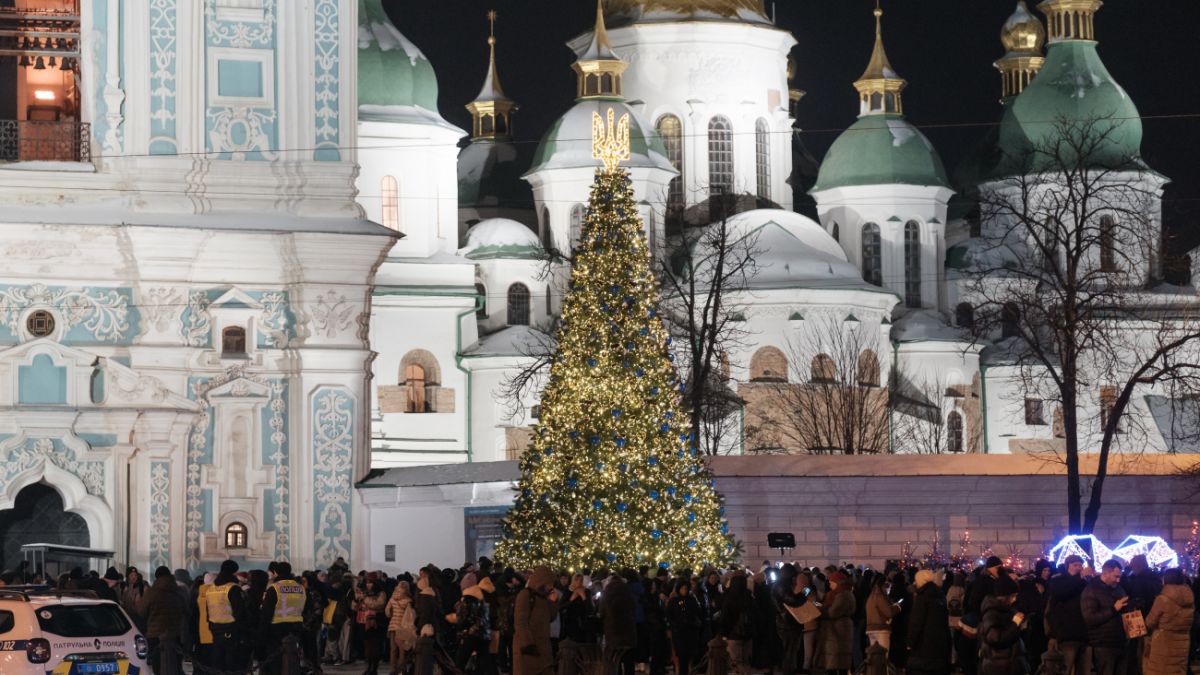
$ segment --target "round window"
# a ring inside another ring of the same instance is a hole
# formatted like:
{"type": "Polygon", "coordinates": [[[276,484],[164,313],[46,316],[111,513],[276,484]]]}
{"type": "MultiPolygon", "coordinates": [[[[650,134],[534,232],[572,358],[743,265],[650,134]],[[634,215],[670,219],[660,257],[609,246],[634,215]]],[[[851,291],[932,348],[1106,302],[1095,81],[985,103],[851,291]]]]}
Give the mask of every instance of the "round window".
{"type": "Polygon", "coordinates": [[[26,326],[30,335],[36,338],[46,337],[54,333],[55,328],[55,319],[53,314],[45,310],[36,310],[28,316],[26,326]]]}

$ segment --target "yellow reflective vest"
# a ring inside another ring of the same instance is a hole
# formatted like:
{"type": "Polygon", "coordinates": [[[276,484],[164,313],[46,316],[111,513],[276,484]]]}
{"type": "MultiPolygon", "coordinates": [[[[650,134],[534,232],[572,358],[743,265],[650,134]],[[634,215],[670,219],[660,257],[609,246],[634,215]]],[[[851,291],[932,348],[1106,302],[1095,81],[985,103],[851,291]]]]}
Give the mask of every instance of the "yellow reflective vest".
{"type": "Polygon", "coordinates": [[[270,586],[276,591],[276,601],[271,624],[296,623],[302,622],[302,613],[306,600],[306,592],[301,584],[293,580],[280,580],[270,586]]]}
{"type": "Polygon", "coordinates": [[[205,596],[207,606],[208,622],[214,624],[231,624],[235,622],[230,593],[236,585],[231,582],[217,586],[211,587],[205,596]]]}
{"type": "Polygon", "coordinates": [[[214,587],[209,584],[203,584],[198,587],[197,601],[199,616],[199,642],[203,645],[209,645],[213,644],[213,635],[208,622],[207,593],[214,587]]]}

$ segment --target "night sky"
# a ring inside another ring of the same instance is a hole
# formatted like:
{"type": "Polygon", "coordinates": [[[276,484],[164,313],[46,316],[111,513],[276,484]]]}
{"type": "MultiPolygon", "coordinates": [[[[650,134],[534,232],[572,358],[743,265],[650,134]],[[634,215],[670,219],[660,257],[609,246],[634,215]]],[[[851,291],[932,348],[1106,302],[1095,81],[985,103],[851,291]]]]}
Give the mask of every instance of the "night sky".
{"type": "MultiPolygon", "coordinates": [[[[463,106],[477,94],[486,70],[487,9],[496,9],[500,77],[506,92],[522,106],[514,121],[516,142],[534,144],[556,118],[572,104],[574,77],[569,67],[574,58],[565,41],[589,29],[594,19],[595,0],[384,0],[396,24],[431,60],[439,77],[441,114],[454,124],[469,129],[469,116],[463,106]]],[[[1101,56],[1115,79],[1128,91],[1144,117],[1190,115],[1178,119],[1146,119],[1143,155],[1151,167],[1173,179],[1163,202],[1168,226],[1183,238],[1176,246],[1200,244],[1200,87],[1197,30],[1200,25],[1200,4],[1192,0],[1109,0],[1096,17],[1101,56]]],[[[924,129],[951,171],[999,116],[1000,77],[991,64],[1004,52],[999,41],[1000,26],[1015,7],[1015,0],[884,0],[884,36],[891,62],[910,84],[904,94],[907,119],[924,129]]],[[[797,85],[808,92],[798,111],[804,143],[819,160],[837,135],[856,119],[857,100],[851,84],[864,70],[873,40],[873,0],[779,0],[775,4],[777,23],[796,37],[797,85]]]]}

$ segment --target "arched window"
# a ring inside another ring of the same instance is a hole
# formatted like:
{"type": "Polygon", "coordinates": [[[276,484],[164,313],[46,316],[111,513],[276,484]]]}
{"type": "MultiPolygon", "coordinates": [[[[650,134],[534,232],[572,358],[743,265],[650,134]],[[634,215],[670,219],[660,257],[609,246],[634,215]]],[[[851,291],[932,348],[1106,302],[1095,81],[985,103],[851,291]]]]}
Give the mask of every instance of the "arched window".
{"type": "Polygon", "coordinates": [[[243,523],[237,522],[232,522],[225,529],[225,548],[246,548],[248,545],[248,529],[243,523]]]}
{"type": "MultiPolygon", "coordinates": [[[[786,357],[779,349],[769,346],[764,346],[755,352],[751,359],[750,366],[750,381],[755,382],[786,382],[788,378],[788,362],[786,357]]],[[[722,364],[723,368],[727,367],[727,361],[722,364]]]]}
{"type": "Polygon", "coordinates": [[[858,382],[859,386],[877,387],[880,383],[880,366],[878,358],[873,350],[868,349],[863,351],[858,357],[857,370],[858,382]]]}
{"type": "Polygon", "coordinates": [[[962,453],[964,448],[963,425],[963,420],[961,414],[956,411],[952,411],[947,416],[946,422],[947,440],[947,451],[951,453],[962,453]]]}
{"type": "Polygon", "coordinates": [[[955,313],[956,323],[959,327],[969,330],[973,330],[975,326],[974,308],[968,303],[964,302],[957,305],[955,313]]]}
{"type": "Polygon", "coordinates": [[[411,364],[404,368],[406,403],[406,413],[424,413],[430,411],[426,395],[427,382],[425,369],[421,365],[411,364]]]}
{"type": "Polygon", "coordinates": [[[656,123],[656,129],[663,143],[667,158],[680,174],[672,179],[668,186],[666,208],[667,222],[671,225],[677,224],[683,213],[685,206],[683,186],[684,156],[683,131],[681,120],[676,116],[669,113],[660,117],[656,123]]]}
{"type": "Polygon", "coordinates": [[[398,232],[400,228],[399,209],[399,188],[397,179],[393,176],[389,175],[383,177],[381,184],[382,224],[386,227],[398,232]]]}
{"type": "Polygon", "coordinates": [[[732,123],[726,117],[718,116],[710,120],[708,129],[709,183],[710,192],[713,196],[732,194],[734,186],[734,156],[732,123]]]}
{"type": "Polygon", "coordinates": [[[810,365],[810,382],[815,383],[827,384],[836,382],[837,377],[836,366],[832,358],[828,354],[821,353],[813,358],[810,365]]]}
{"type": "Polygon", "coordinates": [[[570,245],[573,251],[579,245],[584,217],[584,206],[581,204],[576,204],[571,208],[570,219],[570,245]]]}
{"type": "Polygon", "coordinates": [[[481,283],[476,283],[475,287],[477,294],[479,297],[476,315],[477,319],[483,320],[488,318],[487,303],[487,294],[486,287],[481,283]]]}
{"type": "Polygon", "coordinates": [[[1020,331],[1019,327],[1020,315],[1020,308],[1014,303],[1010,302],[1005,304],[1001,313],[1001,335],[1002,339],[1018,336],[1020,331]]]}
{"type": "Polygon", "coordinates": [[[767,120],[759,119],[756,123],[756,173],[757,195],[760,199],[769,201],[771,197],[770,152],[770,129],[767,120]]]}
{"type": "Polygon", "coordinates": [[[244,328],[239,326],[230,326],[222,330],[222,354],[236,356],[246,354],[246,332],[244,328]]]}
{"type": "Polygon", "coordinates": [[[548,208],[544,207],[542,213],[542,219],[541,228],[542,226],[541,237],[542,245],[545,251],[550,252],[553,248],[553,236],[551,228],[550,215],[548,208]]]}
{"type": "Polygon", "coordinates": [[[867,223],[862,227],[861,247],[863,279],[876,286],[882,286],[881,256],[881,239],[879,226],[874,223],[867,223]]]}
{"type": "Polygon", "coordinates": [[[521,325],[530,326],[530,290],[523,284],[518,282],[511,285],[507,292],[507,324],[511,326],[521,325]]]}
{"type": "Polygon", "coordinates": [[[918,308],[922,306],[921,289],[921,258],[920,225],[914,221],[908,221],[904,229],[905,271],[905,294],[906,306],[913,308],[918,308]]]}
{"type": "Polygon", "coordinates": [[[840,242],[840,227],[838,223],[834,222],[831,229],[831,236],[836,242],[840,242]]]}
{"type": "Polygon", "coordinates": [[[1116,256],[1116,241],[1115,236],[1116,224],[1113,217],[1106,215],[1101,218],[1100,225],[1100,271],[1109,273],[1117,271],[1116,256]]]}

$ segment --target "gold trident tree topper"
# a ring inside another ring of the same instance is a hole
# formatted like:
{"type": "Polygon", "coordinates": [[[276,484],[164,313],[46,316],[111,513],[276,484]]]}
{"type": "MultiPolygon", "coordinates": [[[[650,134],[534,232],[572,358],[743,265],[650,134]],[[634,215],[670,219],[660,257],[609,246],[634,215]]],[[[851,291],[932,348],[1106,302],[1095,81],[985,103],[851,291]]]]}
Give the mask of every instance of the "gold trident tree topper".
{"type": "Polygon", "coordinates": [[[607,111],[607,123],[599,113],[593,112],[592,148],[592,158],[601,160],[605,167],[606,172],[613,173],[617,168],[620,161],[626,161],[630,159],[630,123],[629,113],[625,113],[618,122],[614,122],[615,114],[614,109],[610,107],[607,111]]]}

